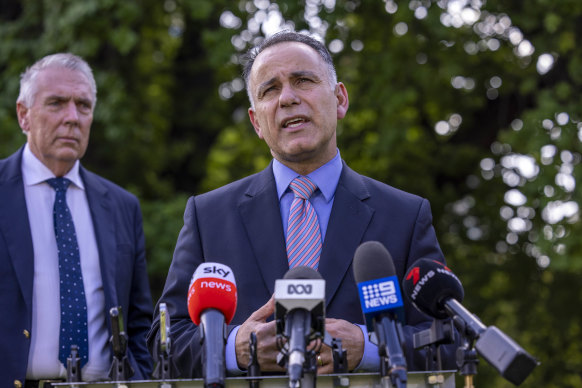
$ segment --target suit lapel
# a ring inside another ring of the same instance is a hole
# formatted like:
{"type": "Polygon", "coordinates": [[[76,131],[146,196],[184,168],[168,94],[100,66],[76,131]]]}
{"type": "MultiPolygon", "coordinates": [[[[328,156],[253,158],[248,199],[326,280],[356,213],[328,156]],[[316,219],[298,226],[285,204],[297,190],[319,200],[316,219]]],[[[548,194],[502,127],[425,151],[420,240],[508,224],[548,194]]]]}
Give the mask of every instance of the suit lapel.
{"type": "Polygon", "coordinates": [[[3,162],[5,168],[0,168],[0,229],[5,238],[6,245],[20,286],[23,297],[26,302],[28,311],[32,311],[32,300],[34,269],[34,254],[31,234],[21,171],[22,147],[19,152],[15,153],[3,162]]]}
{"type": "Polygon", "coordinates": [[[239,205],[239,210],[253,249],[254,255],[265,285],[272,295],[274,291],[275,280],[280,279],[288,269],[288,265],[283,230],[274,178],[271,165],[258,174],[249,187],[239,205]]]}
{"type": "MultiPolygon", "coordinates": [[[[351,265],[354,252],[360,243],[375,211],[363,202],[370,195],[360,176],[344,164],[337,188],[324,243],[319,267],[319,271],[326,282],[326,300],[328,304],[334,296],[351,265]]],[[[239,204],[239,210],[250,240],[260,272],[267,288],[273,294],[275,280],[281,279],[288,270],[287,256],[277,194],[271,164],[269,167],[257,175],[239,204]]]]}
{"type": "Polygon", "coordinates": [[[371,220],[374,210],[362,201],[368,199],[370,195],[360,176],[344,164],[335,194],[334,201],[324,243],[319,267],[319,271],[326,282],[326,302],[329,304],[346,275],[353,260],[353,255],[356,249],[361,242],[364,234],[371,220]]]}
{"type": "Polygon", "coordinates": [[[94,174],[88,171],[81,166],[80,171],[85,186],[87,198],[91,214],[99,255],[99,262],[101,271],[105,297],[106,306],[116,306],[117,297],[115,284],[116,280],[116,251],[115,224],[107,188],[96,178],[94,174]]]}

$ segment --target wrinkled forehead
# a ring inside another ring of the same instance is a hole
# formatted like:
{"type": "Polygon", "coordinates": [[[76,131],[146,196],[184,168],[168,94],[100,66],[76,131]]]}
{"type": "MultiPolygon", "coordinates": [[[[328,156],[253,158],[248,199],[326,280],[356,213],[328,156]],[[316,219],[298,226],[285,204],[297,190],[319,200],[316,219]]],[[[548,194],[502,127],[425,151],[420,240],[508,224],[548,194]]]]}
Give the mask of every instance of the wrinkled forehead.
{"type": "Polygon", "coordinates": [[[272,78],[285,77],[293,73],[307,72],[325,75],[326,67],[324,60],[312,47],[300,42],[281,42],[267,48],[257,55],[253,64],[250,75],[250,80],[251,88],[272,78]]]}
{"type": "Polygon", "coordinates": [[[87,98],[93,99],[91,84],[87,78],[81,71],[68,69],[63,67],[50,67],[40,71],[37,76],[36,79],[37,94],[56,94],[66,96],[81,96],[87,98]]]}

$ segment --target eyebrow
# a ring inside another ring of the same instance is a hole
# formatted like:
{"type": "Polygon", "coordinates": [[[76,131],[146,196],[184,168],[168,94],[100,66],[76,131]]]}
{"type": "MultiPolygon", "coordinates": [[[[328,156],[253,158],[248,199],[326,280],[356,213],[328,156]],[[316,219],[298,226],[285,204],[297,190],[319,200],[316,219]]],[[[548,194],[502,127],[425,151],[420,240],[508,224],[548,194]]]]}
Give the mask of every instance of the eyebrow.
{"type": "Polygon", "coordinates": [[[276,82],[277,78],[275,77],[272,78],[260,84],[257,89],[257,94],[260,96],[265,89],[276,82]]]}
{"type": "Polygon", "coordinates": [[[298,78],[304,76],[308,76],[315,79],[319,80],[320,78],[318,74],[312,71],[304,70],[302,71],[292,72],[292,77],[294,78],[298,78]]]}
{"type": "MultiPolygon", "coordinates": [[[[321,80],[320,76],[316,73],[312,71],[304,70],[300,70],[302,71],[296,71],[291,73],[291,78],[296,79],[304,76],[308,76],[317,80],[317,81],[321,80]]],[[[262,83],[258,86],[257,91],[259,95],[260,96],[263,90],[274,84],[277,81],[278,77],[274,77],[262,83]]]]}
{"type": "Polygon", "coordinates": [[[76,103],[81,103],[88,104],[92,106],[93,104],[91,99],[89,98],[81,97],[75,98],[71,96],[54,95],[50,95],[45,98],[45,101],[52,101],[50,100],[57,101],[70,101],[71,99],[76,103]]]}

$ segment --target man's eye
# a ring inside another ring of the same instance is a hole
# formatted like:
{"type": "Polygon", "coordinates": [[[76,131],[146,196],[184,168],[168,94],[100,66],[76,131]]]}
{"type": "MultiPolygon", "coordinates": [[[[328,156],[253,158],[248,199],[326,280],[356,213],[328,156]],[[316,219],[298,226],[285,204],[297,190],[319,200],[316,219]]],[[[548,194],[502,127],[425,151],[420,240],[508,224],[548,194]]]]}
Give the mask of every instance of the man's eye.
{"type": "Polygon", "coordinates": [[[263,90],[262,91],[259,97],[260,98],[261,98],[267,95],[275,90],[275,89],[274,85],[263,90]]]}

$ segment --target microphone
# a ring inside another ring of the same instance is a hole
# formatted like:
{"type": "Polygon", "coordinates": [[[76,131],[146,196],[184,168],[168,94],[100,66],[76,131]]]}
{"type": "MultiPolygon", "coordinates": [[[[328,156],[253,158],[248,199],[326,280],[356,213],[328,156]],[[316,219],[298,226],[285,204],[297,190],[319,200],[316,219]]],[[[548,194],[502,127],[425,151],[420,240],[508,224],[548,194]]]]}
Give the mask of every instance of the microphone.
{"type": "Polygon", "coordinates": [[[480,355],[488,362],[506,379],[516,385],[521,384],[539,362],[529,354],[514,341],[495,326],[485,326],[478,317],[471,313],[460,303],[463,299],[464,291],[461,282],[449,268],[439,261],[423,258],[416,261],[408,270],[404,282],[404,292],[417,309],[437,319],[452,317],[455,325],[460,332],[465,334],[472,340],[476,339],[475,348],[480,355]]]}
{"type": "Polygon", "coordinates": [[[303,369],[305,361],[306,346],[311,340],[324,338],[325,310],[325,282],[317,271],[309,267],[299,266],[289,270],[282,279],[276,280],[274,293],[275,299],[275,314],[277,333],[278,337],[282,336],[288,340],[287,347],[288,360],[287,365],[290,388],[298,387],[303,376],[303,369]]]}
{"type": "Polygon", "coordinates": [[[406,359],[403,351],[404,337],[401,324],[404,320],[403,302],[397,276],[391,256],[382,243],[375,241],[369,241],[363,243],[356,249],[353,262],[354,277],[357,284],[362,310],[371,341],[377,344],[379,353],[383,360],[381,367],[381,373],[383,377],[389,376],[393,386],[405,388],[407,379],[407,370],[406,359]]]}
{"type": "Polygon", "coordinates": [[[187,300],[189,314],[194,324],[198,325],[200,330],[200,342],[202,346],[203,369],[204,387],[224,387],[226,370],[225,361],[225,348],[227,336],[226,331],[226,325],[230,323],[235,313],[237,302],[237,293],[235,279],[231,269],[222,263],[206,262],[199,265],[193,274],[189,289],[187,300]]]}
{"type": "Polygon", "coordinates": [[[110,341],[112,348],[113,358],[109,373],[109,377],[114,381],[124,381],[129,379],[134,373],[133,367],[132,367],[127,355],[128,336],[124,328],[123,315],[121,306],[110,308],[111,333],[110,341]]]}

